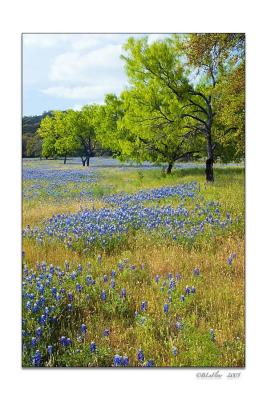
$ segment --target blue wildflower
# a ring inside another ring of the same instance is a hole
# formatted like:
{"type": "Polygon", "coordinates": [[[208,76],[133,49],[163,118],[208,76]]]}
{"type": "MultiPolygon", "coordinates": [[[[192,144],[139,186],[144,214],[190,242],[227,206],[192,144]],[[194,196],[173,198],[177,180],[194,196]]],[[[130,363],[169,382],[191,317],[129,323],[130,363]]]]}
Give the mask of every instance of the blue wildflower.
{"type": "Polygon", "coordinates": [[[87,331],[87,326],[84,324],[82,324],[81,327],[81,331],[84,335],[87,331]]]}
{"type": "Polygon", "coordinates": [[[41,353],[39,350],[36,350],[35,354],[32,358],[32,362],[33,366],[38,366],[36,367],[40,366],[42,358],[41,353]]]}
{"type": "Polygon", "coordinates": [[[176,356],[178,352],[177,347],[174,346],[172,349],[172,352],[174,356],[176,356]]]}
{"type": "Polygon", "coordinates": [[[164,305],[164,313],[168,313],[169,309],[169,306],[166,302],[164,305]]]}
{"type": "Polygon", "coordinates": [[[41,327],[38,327],[36,330],[36,336],[39,337],[42,335],[42,331],[41,327]]]}
{"type": "Polygon", "coordinates": [[[129,358],[127,356],[123,356],[122,362],[123,366],[128,366],[129,364],[129,358]]]}
{"type": "Polygon", "coordinates": [[[105,290],[102,290],[101,294],[101,298],[104,302],[105,301],[107,297],[106,292],[105,290]]]}
{"type": "Polygon", "coordinates": [[[139,349],[137,354],[137,358],[139,362],[144,362],[144,354],[142,350],[140,349],[139,349]]]}
{"type": "Polygon", "coordinates": [[[150,360],[147,361],[145,365],[145,367],[153,367],[154,365],[154,361],[150,359],[150,360]]]}
{"type": "Polygon", "coordinates": [[[114,356],[114,366],[117,367],[122,365],[123,360],[122,356],[121,356],[117,354],[114,356]]]}
{"type": "Polygon", "coordinates": [[[90,345],[90,351],[91,353],[96,351],[96,344],[93,340],[90,345]]]}
{"type": "Polygon", "coordinates": [[[104,336],[107,337],[110,335],[110,330],[106,328],[103,333],[104,336]]]}
{"type": "Polygon", "coordinates": [[[148,306],[148,305],[147,301],[142,301],[141,306],[141,311],[146,311],[148,306]]]}
{"type": "Polygon", "coordinates": [[[52,345],[48,345],[47,349],[47,353],[51,356],[53,351],[53,346],[52,345]]]}

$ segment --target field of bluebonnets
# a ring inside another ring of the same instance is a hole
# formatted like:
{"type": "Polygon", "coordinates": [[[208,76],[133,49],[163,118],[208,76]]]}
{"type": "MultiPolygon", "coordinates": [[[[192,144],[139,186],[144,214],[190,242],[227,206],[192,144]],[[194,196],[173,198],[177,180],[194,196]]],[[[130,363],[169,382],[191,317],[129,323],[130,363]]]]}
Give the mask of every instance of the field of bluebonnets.
{"type": "Polygon", "coordinates": [[[22,364],[26,367],[191,367],[237,367],[244,366],[244,168],[239,166],[223,168],[219,166],[215,168],[215,183],[207,186],[202,168],[176,168],[171,175],[166,175],[160,168],[121,166],[100,161],[96,166],[84,168],[74,163],[65,165],[59,161],[23,161],[23,258],[22,283],[22,364]]]}

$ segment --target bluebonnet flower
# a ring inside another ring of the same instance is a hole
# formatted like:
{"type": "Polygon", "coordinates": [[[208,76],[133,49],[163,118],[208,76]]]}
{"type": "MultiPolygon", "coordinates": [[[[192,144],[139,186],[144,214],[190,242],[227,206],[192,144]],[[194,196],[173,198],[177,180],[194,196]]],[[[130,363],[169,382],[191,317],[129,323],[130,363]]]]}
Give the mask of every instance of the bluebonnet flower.
{"type": "Polygon", "coordinates": [[[168,272],[167,277],[169,280],[172,279],[172,273],[169,273],[168,272]]]}
{"type": "Polygon", "coordinates": [[[141,306],[141,311],[146,311],[148,306],[148,305],[147,301],[142,301],[141,306]]]}
{"type": "Polygon", "coordinates": [[[27,310],[31,310],[31,303],[32,302],[28,301],[26,303],[26,308],[27,310]]]}
{"type": "Polygon", "coordinates": [[[166,302],[164,305],[164,313],[168,313],[169,309],[169,306],[166,302]]]}
{"type": "Polygon", "coordinates": [[[47,315],[48,314],[45,314],[41,315],[41,316],[39,320],[40,324],[43,325],[46,323],[47,315]]]}
{"type": "Polygon", "coordinates": [[[124,268],[123,263],[121,262],[118,263],[118,268],[120,272],[122,272],[124,268]]]}
{"type": "Polygon", "coordinates": [[[185,290],[185,294],[188,295],[190,294],[191,290],[189,286],[186,286],[185,290]]]}
{"type": "Polygon", "coordinates": [[[126,298],[126,290],[124,287],[121,291],[121,296],[122,298],[126,298]]]}
{"type": "Polygon", "coordinates": [[[67,307],[69,312],[71,312],[73,308],[72,309],[72,305],[70,302],[67,307]]]}
{"type": "Polygon", "coordinates": [[[56,287],[52,287],[51,292],[53,296],[56,296],[57,292],[57,291],[56,287]]]}
{"type": "Polygon", "coordinates": [[[40,327],[39,326],[36,330],[36,336],[39,337],[42,335],[42,328],[40,327]]]}
{"type": "Polygon", "coordinates": [[[181,278],[181,276],[178,272],[176,275],[176,280],[180,280],[181,278]]]}
{"type": "Polygon", "coordinates": [[[182,329],[182,323],[178,321],[177,321],[175,325],[176,329],[178,330],[182,329]]]}
{"type": "Polygon", "coordinates": [[[177,348],[175,346],[172,348],[172,352],[174,356],[176,356],[178,352],[177,348]]]}
{"type": "Polygon", "coordinates": [[[61,343],[64,347],[66,344],[66,337],[65,336],[61,336],[60,341],[60,345],[61,343]]]}
{"type": "Polygon", "coordinates": [[[115,280],[113,279],[111,279],[110,286],[113,290],[115,287],[115,280]]]}
{"type": "Polygon", "coordinates": [[[76,279],[76,275],[77,276],[75,271],[74,270],[71,274],[71,279],[74,280],[76,279]]]}
{"type": "Polygon", "coordinates": [[[72,342],[70,338],[67,338],[65,342],[66,347],[67,346],[69,346],[73,343],[72,342]]]}
{"type": "Polygon", "coordinates": [[[123,366],[128,366],[129,364],[129,360],[128,356],[123,356],[122,362],[123,366]]]}
{"type": "Polygon", "coordinates": [[[77,271],[81,273],[82,272],[82,268],[81,264],[78,264],[77,270],[79,270],[77,271]]]}
{"type": "Polygon", "coordinates": [[[114,366],[117,367],[122,365],[123,360],[122,356],[121,356],[117,354],[114,356],[114,366]]]}
{"type": "Polygon", "coordinates": [[[182,295],[181,294],[180,299],[183,303],[185,299],[185,297],[186,296],[182,295]]]}
{"type": "Polygon", "coordinates": [[[106,337],[110,335],[110,330],[106,328],[103,333],[104,336],[106,337]]]}
{"type": "Polygon", "coordinates": [[[87,326],[84,324],[82,324],[81,327],[81,331],[84,335],[87,331],[87,326]]]}
{"type": "Polygon", "coordinates": [[[194,267],[193,274],[195,276],[199,276],[200,274],[200,270],[197,266],[195,269],[194,267]]]}
{"type": "Polygon", "coordinates": [[[37,345],[37,341],[36,337],[32,337],[31,342],[31,347],[35,347],[37,345]]]}
{"type": "Polygon", "coordinates": [[[35,314],[36,313],[39,311],[39,307],[37,303],[34,303],[32,310],[35,314]]]}
{"type": "Polygon", "coordinates": [[[73,300],[73,293],[71,292],[68,293],[68,298],[71,303],[73,300]]]}
{"type": "Polygon", "coordinates": [[[60,301],[61,300],[61,296],[57,293],[55,298],[56,298],[57,301],[60,301]]]}
{"type": "Polygon", "coordinates": [[[158,285],[159,279],[160,277],[158,276],[160,275],[156,275],[155,280],[158,285]]]}
{"type": "Polygon", "coordinates": [[[169,284],[169,288],[172,290],[174,290],[176,288],[176,284],[174,279],[171,279],[169,284]]]}
{"type": "Polygon", "coordinates": [[[32,362],[33,366],[38,366],[36,367],[40,366],[42,358],[41,353],[39,350],[36,350],[35,354],[32,358],[32,362]]]}
{"type": "Polygon", "coordinates": [[[90,345],[90,352],[95,352],[96,350],[96,344],[93,340],[90,345]]]}
{"type": "Polygon", "coordinates": [[[82,285],[78,283],[76,285],[76,291],[80,293],[82,292],[82,285]]]}
{"type": "Polygon", "coordinates": [[[48,353],[51,357],[53,350],[53,346],[52,345],[48,345],[47,350],[48,353]]]}
{"type": "Polygon", "coordinates": [[[106,282],[108,281],[108,276],[106,275],[103,276],[103,281],[106,282]]]}
{"type": "Polygon", "coordinates": [[[154,365],[154,361],[150,359],[150,360],[147,361],[145,365],[145,367],[153,367],[154,365]]]}
{"type": "Polygon", "coordinates": [[[228,265],[231,266],[233,261],[233,260],[232,256],[230,256],[227,261],[228,265]]]}
{"type": "Polygon", "coordinates": [[[140,349],[139,349],[137,354],[137,358],[139,362],[144,362],[144,354],[142,350],[140,349]]]}
{"type": "Polygon", "coordinates": [[[112,270],[111,272],[111,276],[114,277],[116,276],[116,274],[115,270],[112,270]]]}
{"type": "Polygon", "coordinates": [[[101,294],[101,298],[104,302],[105,301],[107,297],[106,292],[105,290],[102,290],[101,294]]]}
{"type": "Polygon", "coordinates": [[[195,287],[193,286],[192,285],[191,292],[191,293],[195,293],[196,291],[195,287]]]}

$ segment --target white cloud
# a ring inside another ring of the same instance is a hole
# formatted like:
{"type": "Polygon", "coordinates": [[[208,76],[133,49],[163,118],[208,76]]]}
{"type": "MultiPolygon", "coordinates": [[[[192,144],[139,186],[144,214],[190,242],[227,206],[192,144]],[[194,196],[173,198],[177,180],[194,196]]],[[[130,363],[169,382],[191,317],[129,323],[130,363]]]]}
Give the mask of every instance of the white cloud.
{"type": "Polygon", "coordinates": [[[170,34],[154,33],[153,34],[149,34],[148,37],[148,44],[152,44],[154,42],[158,40],[161,40],[169,36],[170,34]]]}
{"type": "Polygon", "coordinates": [[[99,102],[104,100],[104,94],[111,92],[119,92],[122,88],[117,87],[111,84],[107,85],[76,86],[72,87],[63,86],[59,86],[49,87],[40,91],[45,94],[53,97],[69,99],[88,99],[88,101],[94,101],[99,102]]]}
{"type": "Polygon", "coordinates": [[[71,108],[75,111],[80,111],[82,109],[83,105],[79,104],[76,104],[71,108]]]}
{"type": "Polygon", "coordinates": [[[25,34],[27,33],[23,34],[23,45],[27,47],[48,48],[56,47],[63,44],[68,42],[70,38],[69,39],[69,35],[65,34],[25,34]]]}
{"type": "Polygon", "coordinates": [[[50,70],[49,77],[52,81],[81,82],[90,82],[94,76],[101,75],[101,71],[105,70],[109,77],[113,70],[122,71],[122,62],[120,59],[121,51],[122,53],[121,45],[108,45],[94,50],[84,52],[76,51],[67,52],[59,55],[55,58],[50,70]]]}

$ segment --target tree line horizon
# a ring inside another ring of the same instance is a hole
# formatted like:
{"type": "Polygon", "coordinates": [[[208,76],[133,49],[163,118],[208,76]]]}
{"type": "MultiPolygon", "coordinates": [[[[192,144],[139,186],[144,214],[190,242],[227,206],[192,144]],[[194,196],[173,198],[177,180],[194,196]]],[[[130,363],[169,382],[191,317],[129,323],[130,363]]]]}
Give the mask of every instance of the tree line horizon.
{"type": "Polygon", "coordinates": [[[69,156],[79,156],[83,166],[89,166],[91,156],[107,152],[122,161],[129,160],[140,162],[147,161],[154,163],[167,163],[166,173],[170,174],[176,161],[206,159],[206,182],[214,182],[213,164],[218,160],[225,162],[238,162],[244,160],[245,154],[245,35],[240,33],[195,34],[176,34],[149,44],[147,36],[137,40],[131,36],[123,46],[124,52],[122,56],[128,80],[128,87],[118,95],[111,93],[106,93],[104,104],[94,104],[86,105],[79,111],[69,110],[48,112],[39,122],[40,126],[36,131],[40,154],[44,157],[64,157],[64,164],[69,156]]]}

